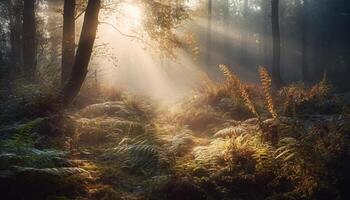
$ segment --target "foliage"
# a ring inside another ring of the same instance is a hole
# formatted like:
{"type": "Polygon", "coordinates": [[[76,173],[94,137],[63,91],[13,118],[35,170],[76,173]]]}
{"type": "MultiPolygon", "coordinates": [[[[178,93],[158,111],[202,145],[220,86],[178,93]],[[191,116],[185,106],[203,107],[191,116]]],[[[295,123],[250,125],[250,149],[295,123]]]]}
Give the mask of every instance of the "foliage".
{"type": "MultiPolygon", "coordinates": [[[[157,48],[166,56],[174,60],[177,57],[174,49],[177,49],[183,46],[183,44],[173,30],[179,26],[181,22],[189,18],[188,12],[184,6],[171,1],[167,2],[161,2],[153,0],[143,0],[142,3],[145,9],[145,19],[143,23],[145,31],[152,41],[156,42],[157,48]]],[[[191,43],[188,44],[191,45],[191,43]]]]}
{"type": "Polygon", "coordinates": [[[139,115],[147,118],[148,117],[152,117],[154,114],[155,107],[154,106],[149,98],[141,96],[133,95],[126,95],[125,97],[124,95],[123,101],[128,109],[130,109],[134,111],[139,115]]]}
{"type": "Polygon", "coordinates": [[[266,102],[266,106],[268,110],[274,119],[278,118],[277,117],[277,114],[275,108],[272,96],[271,91],[272,80],[266,68],[260,66],[259,68],[259,72],[261,81],[261,84],[263,89],[266,102]]]}
{"type": "Polygon", "coordinates": [[[163,168],[165,170],[172,166],[174,162],[173,158],[168,150],[158,143],[148,136],[140,136],[132,139],[128,138],[124,138],[120,141],[118,145],[111,149],[107,151],[106,155],[109,159],[114,158],[122,162],[122,167],[127,169],[134,170],[140,170],[151,171],[155,169],[163,168]]]}
{"type": "Polygon", "coordinates": [[[315,108],[329,99],[331,92],[331,86],[327,80],[325,75],[322,80],[314,86],[310,87],[306,87],[302,84],[294,84],[287,86],[283,88],[279,91],[279,96],[283,99],[282,101],[283,105],[283,109],[286,115],[295,115],[304,113],[307,111],[311,112],[315,110],[315,108]]]}
{"type": "Polygon", "coordinates": [[[0,141],[0,150],[2,161],[3,162],[1,166],[7,168],[11,167],[11,164],[16,165],[21,164],[21,166],[30,167],[37,167],[42,168],[49,167],[53,167],[57,166],[57,161],[63,158],[66,155],[63,151],[51,149],[40,150],[35,147],[39,139],[37,135],[31,133],[26,131],[26,128],[14,134],[11,138],[0,141]]]}
{"type": "Polygon", "coordinates": [[[285,176],[295,184],[294,192],[297,193],[303,197],[310,198],[316,197],[322,193],[325,195],[330,195],[329,198],[339,198],[340,192],[338,189],[332,187],[332,184],[339,185],[344,178],[343,175],[338,174],[339,172],[344,173],[344,167],[349,163],[345,163],[343,167],[339,162],[343,159],[348,159],[350,155],[349,152],[349,142],[348,137],[344,134],[343,130],[339,128],[336,122],[331,122],[335,124],[323,126],[317,124],[305,134],[304,134],[299,138],[285,138],[280,141],[279,148],[275,150],[276,159],[280,159],[283,160],[282,165],[281,175],[285,176]]]}
{"type": "Polygon", "coordinates": [[[259,115],[246,89],[245,85],[241,83],[241,82],[235,74],[231,71],[230,71],[228,67],[224,65],[220,65],[219,67],[222,73],[226,76],[229,83],[232,87],[233,91],[238,91],[239,92],[235,95],[238,96],[240,96],[243,100],[243,101],[250,111],[257,117],[259,117],[259,115]]]}

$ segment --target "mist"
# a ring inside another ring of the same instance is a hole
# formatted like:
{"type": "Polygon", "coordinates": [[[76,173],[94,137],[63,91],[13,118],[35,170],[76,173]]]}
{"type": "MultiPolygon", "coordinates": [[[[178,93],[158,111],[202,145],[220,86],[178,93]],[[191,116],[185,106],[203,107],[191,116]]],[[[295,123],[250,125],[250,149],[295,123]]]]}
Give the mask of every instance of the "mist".
{"type": "Polygon", "coordinates": [[[0,0],[0,200],[69,200],[212,200],[313,199],[317,200],[350,199],[350,85],[350,0],[0,0]]]}

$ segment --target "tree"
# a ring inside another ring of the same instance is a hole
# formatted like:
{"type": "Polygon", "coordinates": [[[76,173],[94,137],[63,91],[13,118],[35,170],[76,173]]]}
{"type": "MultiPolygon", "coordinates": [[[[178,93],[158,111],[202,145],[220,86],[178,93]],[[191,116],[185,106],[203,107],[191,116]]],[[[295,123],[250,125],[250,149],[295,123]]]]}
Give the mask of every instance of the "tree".
{"type": "Polygon", "coordinates": [[[74,0],[65,0],[64,3],[63,25],[63,29],[62,50],[62,68],[61,77],[62,85],[64,85],[68,80],[74,63],[75,51],[75,13],[76,1],[74,0]]]}
{"type": "Polygon", "coordinates": [[[308,64],[307,60],[308,56],[307,45],[308,24],[307,25],[308,17],[308,0],[303,0],[303,7],[302,26],[301,24],[302,28],[302,79],[303,81],[307,81],[308,79],[308,64]]]}
{"type": "Polygon", "coordinates": [[[35,8],[35,0],[24,0],[23,9],[23,18],[22,39],[23,63],[24,67],[23,72],[24,70],[25,77],[28,82],[34,82],[36,78],[36,62],[37,64],[36,55],[36,31],[35,8]]]}
{"type": "Polygon", "coordinates": [[[243,11],[243,15],[242,26],[244,30],[242,31],[241,40],[241,62],[244,66],[246,64],[247,56],[247,35],[249,34],[247,29],[247,25],[248,19],[247,21],[248,13],[248,0],[244,0],[243,11]]]}
{"type": "Polygon", "coordinates": [[[272,73],[272,77],[275,87],[280,88],[283,84],[283,83],[280,72],[280,63],[281,41],[280,36],[279,17],[279,0],[271,0],[272,12],[271,18],[272,22],[272,30],[273,50],[273,56],[272,73]]]}
{"type": "Polygon", "coordinates": [[[271,8],[270,4],[271,2],[264,0],[260,3],[262,3],[261,8],[262,6],[263,14],[263,28],[262,26],[263,32],[263,36],[264,36],[262,41],[263,45],[263,65],[268,66],[270,66],[271,62],[270,51],[270,42],[271,44],[270,35],[270,26],[271,22],[270,18],[271,8]]]}
{"type": "Polygon", "coordinates": [[[74,63],[70,77],[67,83],[64,87],[62,93],[62,102],[65,107],[72,102],[77,95],[86,77],[88,71],[88,67],[90,60],[94,44],[98,25],[98,18],[101,6],[101,0],[89,0],[86,10],[82,29],[77,51],[75,58],[74,63]]]}
{"type": "Polygon", "coordinates": [[[23,2],[20,0],[16,0],[12,1],[8,1],[6,5],[6,9],[7,11],[6,13],[9,19],[10,39],[11,53],[10,53],[12,69],[10,74],[14,77],[15,75],[22,71],[21,67],[23,63],[22,50],[22,39],[21,35],[22,29],[22,23],[23,15],[22,17],[23,2]]]}
{"type": "Polygon", "coordinates": [[[211,37],[212,21],[212,0],[208,0],[208,19],[207,36],[207,57],[206,59],[207,69],[210,69],[211,65],[211,37]]]}
{"type": "MultiPolygon", "coordinates": [[[[225,0],[224,3],[223,13],[224,17],[224,23],[226,27],[227,29],[228,27],[228,31],[229,33],[230,23],[230,19],[229,21],[230,15],[230,4],[229,0],[225,0]]],[[[230,44],[229,38],[230,37],[226,36],[224,42],[224,49],[226,57],[229,58],[230,54],[230,47],[229,43],[230,44]]]]}

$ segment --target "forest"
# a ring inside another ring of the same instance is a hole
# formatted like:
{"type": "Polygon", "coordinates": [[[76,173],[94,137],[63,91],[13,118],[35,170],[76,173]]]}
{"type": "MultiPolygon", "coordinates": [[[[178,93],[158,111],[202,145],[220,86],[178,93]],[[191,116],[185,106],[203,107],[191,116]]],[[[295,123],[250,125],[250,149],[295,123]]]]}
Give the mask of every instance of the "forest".
{"type": "Polygon", "coordinates": [[[350,199],[350,26],[350,0],[0,0],[0,199],[7,200],[345,200],[350,199]]]}

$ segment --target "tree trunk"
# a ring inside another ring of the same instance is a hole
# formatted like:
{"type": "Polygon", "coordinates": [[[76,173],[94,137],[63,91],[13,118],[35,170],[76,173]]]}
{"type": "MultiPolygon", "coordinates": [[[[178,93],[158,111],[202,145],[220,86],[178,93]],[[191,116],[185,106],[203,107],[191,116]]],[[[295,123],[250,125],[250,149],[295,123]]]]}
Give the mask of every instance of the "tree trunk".
{"type": "Polygon", "coordinates": [[[263,0],[265,1],[262,1],[262,7],[264,11],[264,15],[263,34],[264,36],[262,41],[263,45],[263,57],[262,62],[265,67],[266,67],[270,66],[271,62],[271,58],[270,47],[271,42],[270,35],[271,35],[269,30],[271,22],[270,17],[271,13],[270,9],[271,9],[270,3],[272,2],[267,1],[263,0]]]}
{"type": "Polygon", "coordinates": [[[206,61],[207,69],[210,70],[211,66],[211,37],[212,21],[212,0],[208,0],[208,19],[207,36],[207,56],[206,61]]]}
{"type": "Polygon", "coordinates": [[[304,0],[303,3],[303,8],[302,27],[302,79],[304,82],[308,81],[308,76],[309,78],[308,71],[308,64],[307,60],[308,58],[307,43],[308,25],[307,23],[308,19],[307,11],[308,9],[308,0],[304,0]]]}
{"type": "Polygon", "coordinates": [[[74,63],[70,77],[62,92],[63,92],[62,102],[64,106],[68,105],[72,102],[79,92],[88,72],[88,67],[90,60],[93,48],[97,30],[98,22],[98,18],[101,5],[101,0],[89,0],[86,10],[82,29],[77,51],[74,63]]]}
{"type": "Polygon", "coordinates": [[[22,37],[23,43],[22,47],[23,55],[23,64],[25,77],[28,82],[34,82],[36,78],[36,62],[37,64],[36,55],[37,50],[36,41],[36,32],[35,9],[35,0],[24,0],[23,15],[23,20],[22,37]]]}
{"type": "Polygon", "coordinates": [[[247,63],[247,43],[248,37],[247,37],[249,33],[247,29],[247,23],[245,23],[249,20],[247,20],[248,14],[248,0],[244,0],[243,10],[243,14],[242,27],[243,30],[241,34],[241,63],[242,65],[246,65],[247,63]]]}
{"type": "Polygon", "coordinates": [[[74,62],[75,52],[75,11],[76,1],[74,0],[65,0],[64,3],[63,25],[62,51],[62,67],[61,76],[62,86],[67,82],[71,73],[74,62]]]}
{"type": "Polygon", "coordinates": [[[229,59],[231,55],[230,50],[230,40],[229,33],[231,33],[230,28],[230,5],[229,0],[225,0],[224,13],[224,24],[227,30],[228,34],[224,39],[224,54],[226,59],[229,59]]]}
{"type": "Polygon", "coordinates": [[[22,12],[23,6],[22,1],[11,1],[8,5],[9,24],[10,34],[10,39],[11,53],[10,57],[11,57],[10,62],[12,66],[10,74],[11,78],[14,78],[20,76],[18,75],[22,75],[22,71],[23,71],[21,67],[23,63],[22,58],[22,50],[21,52],[22,42],[21,34],[22,30],[22,18],[23,10],[22,12]]]}
{"type": "Polygon", "coordinates": [[[273,50],[273,56],[272,73],[272,77],[274,85],[277,88],[282,87],[283,83],[280,72],[280,62],[281,42],[280,36],[279,17],[279,0],[271,0],[272,10],[272,14],[271,18],[272,22],[272,30],[273,50]]]}

